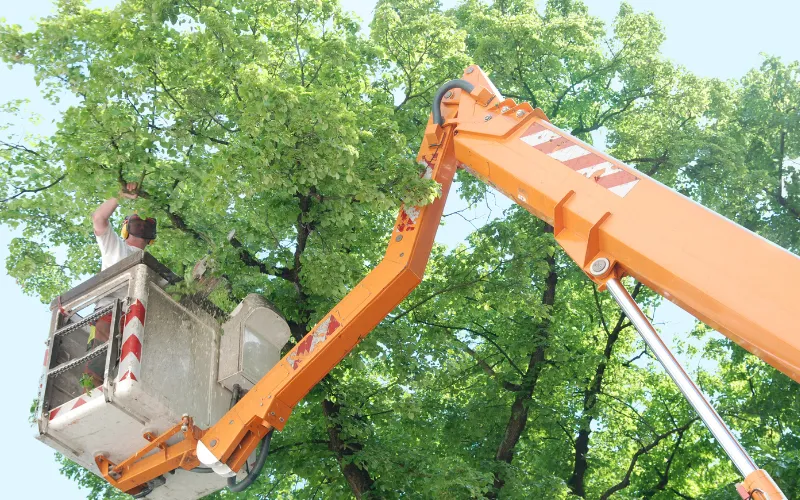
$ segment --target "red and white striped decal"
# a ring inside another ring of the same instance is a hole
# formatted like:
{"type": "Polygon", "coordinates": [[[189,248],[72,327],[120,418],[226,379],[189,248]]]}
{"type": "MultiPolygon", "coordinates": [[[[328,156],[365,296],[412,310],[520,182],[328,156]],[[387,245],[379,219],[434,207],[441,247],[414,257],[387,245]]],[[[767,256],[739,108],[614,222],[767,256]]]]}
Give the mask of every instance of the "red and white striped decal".
{"type": "Polygon", "coordinates": [[[145,317],[145,306],[138,298],[134,303],[130,305],[125,315],[121,326],[123,330],[122,342],[120,358],[120,365],[118,373],[118,383],[127,379],[137,381],[141,364],[141,357],[142,349],[141,336],[143,332],[145,317]]]}
{"type": "Polygon", "coordinates": [[[585,147],[576,139],[546,127],[538,122],[531,125],[521,138],[522,141],[563,164],[569,168],[590,179],[622,198],[639,182],[639,178],[619,164],[614,163],[585,147]]]}
{"type": "Polygon", "coordinates": [[[421,212],[419,208],[415,207],[402,207],[400,213],[400,218],[396,228],[400,232],[414,231],[421,212]]]}
{"type": "Polygon", "coordinates": [[[302,361],[302,357],[313,352],[317,345],[325,341],[329,335],[333,333],[341,324],[332,314],[327,319],[319,324],[313,331],[312,335],[307,335],[287,357],[287,361],[292,368],[296,370],[302,361]]]}
{"type": "Polygon", "coordinates": [[[58,416],[62,417],[78,407],[82,406],[92,400],[102,397],[103,391],[103,387],[99,387],[90,391],[90,394],[85,394],[69,401],[54,409],[49,412],[49,420],[52,421],[58,416]]]}
{"type": "MultiPolygon", "coordinates": [[[[403,206],[400,211],[399,219],[396,225],[397,230],[400,232],[407,232],[414,231],[422,210],[420,207],[407,207],[403,206]]],[[[423,161],[419,164],[425,167],[422,177],[424,179],[432,179],[433,175],[433,170],[431,165],[428,161],[423,161]]]]}

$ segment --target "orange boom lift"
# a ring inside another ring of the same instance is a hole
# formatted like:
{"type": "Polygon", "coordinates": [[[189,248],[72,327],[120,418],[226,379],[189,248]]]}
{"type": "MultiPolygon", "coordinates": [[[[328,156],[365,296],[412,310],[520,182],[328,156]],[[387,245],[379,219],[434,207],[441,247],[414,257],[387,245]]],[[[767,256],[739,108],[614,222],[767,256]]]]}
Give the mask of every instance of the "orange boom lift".
{"type": "MultiPolygon", "coordinates": [[[[428,206],[401,208],[384,259],[324,317],[320,323],[227,412],[221,420],[205,431],[193,427],[188,419],[167,433],[172,436],[182,427],[186,439],[168,447],[164,435],[116,468],[100,455],[97,463],[109,483],[129,493],[141,492],[147,482],[176,467],[191,468],[203,463],[231,477],[264,440],[258,461],[263,464],[272,430],[283,430],[294,406],[421,282],[456,169],[463,168],[482,179],[552,226],[556,240],[589,278],[612,295],[724,449],[744,478],[737,488],[743,499],[773,500],[786,498],[766,471],[759,469],[694,383],[683,370],[619,280],[630,275],[800,383],[800,334],[797,330],[800,274],[799,258],[551,125],[541,110],[503,98],[480,68],[470,65],[462,79],[449,82],[438,91],[418,157],[428,176],[440,184],[442,195],[428,206]],[[164,451],[142,458],[157,445],[164,451]]],[[[242,488],[229,478],[233,490],[242,488]]]]}

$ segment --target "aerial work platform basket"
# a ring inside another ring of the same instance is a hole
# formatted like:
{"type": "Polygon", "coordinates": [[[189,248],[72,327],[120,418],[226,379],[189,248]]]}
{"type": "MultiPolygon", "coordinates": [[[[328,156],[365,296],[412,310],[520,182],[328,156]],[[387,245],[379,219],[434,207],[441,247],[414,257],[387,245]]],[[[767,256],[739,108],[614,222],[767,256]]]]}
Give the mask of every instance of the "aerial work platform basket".
{"type": "MultiPolygon", "coordinates": [[[[146,252],[138,252],[60,296],[51,303],[52,317],[40,386],[37,414],[38,439],[99,476],[97,457],[119,464],[189,415],[198,428],[207,428],[221,418],[231,406],[234,384],[246,391],[280,359],[280,353],[290,334],[285,320],[259,295],[249,295],[234,311],[223,326],[210,314],[196,305],[176,302],[163,288],[180,279],[146,252]]],[[[202,497],[225,486],[225,478],[215,474],[201,474],[179,468],[149,485],[147,498],[181,500],[202,497]]],[[[167,444],[181,441],[181,436],[176,434],[167,444]]],[[[162,453],[162,447],[155,447],[152,453],[162,453]]]]}

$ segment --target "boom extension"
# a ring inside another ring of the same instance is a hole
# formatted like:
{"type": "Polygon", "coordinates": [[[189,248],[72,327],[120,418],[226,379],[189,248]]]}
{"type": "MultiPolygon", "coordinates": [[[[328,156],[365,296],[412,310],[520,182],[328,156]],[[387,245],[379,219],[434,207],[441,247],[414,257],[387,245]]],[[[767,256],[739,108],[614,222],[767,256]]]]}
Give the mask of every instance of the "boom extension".
{"type": "MultiPolygon", "coordinates": [[[[230,475],[239,469],[270,429],[282,430],[294,406],[386,316],[415,288],[422,278],[456,168],[465,168],[552,226],[556,240],[592,281],[609,289],[746,478],[739,488],[743,497],[763,500],[785,498],[766,472],[758,469],[727,427],[674,359],[660,340],[619,281],[625,274],[633,277],[702,320],[787,375],[800,382],[800,336],[796,331],[797,284],[800,280],[800,258],[772,244],[551,125],[541,110],[503,98],[478,66],[470,66],[463,77],[440,88],[418,157],[428,177],[441,184],[441,196],[427,207],[401,207],[384,259],[348,294],[216,424],[203,433],[197,447],[197,458],[218,472],[230,475]]],[[[152,477],[153,463],[147,471],[136,469],[140,462],[129,465],[115,481],[135,490],[152,477]]],[[[180,464],[186,469],[189,457],[180,464]]]]}

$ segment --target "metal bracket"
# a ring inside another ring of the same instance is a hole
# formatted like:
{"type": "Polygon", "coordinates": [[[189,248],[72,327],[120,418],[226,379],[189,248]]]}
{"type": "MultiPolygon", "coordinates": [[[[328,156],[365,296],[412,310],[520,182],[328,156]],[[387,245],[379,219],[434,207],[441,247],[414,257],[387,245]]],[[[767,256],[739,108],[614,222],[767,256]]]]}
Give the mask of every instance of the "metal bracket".
{"type": "Polygon", "coordinates": [[[157,437],[150,439],[144,438],[150,442],[132,455],[117,465],[102,454],[95,456],[95,461],[102,476],[113,486],[129,494],[135,494],[145,489],[143,485],[167,472],[180,468],[189,470],[198,466],[199,462],[195,455],[196,444],[204,432],[195,426],[191,417],[185,415],[179,423],[157,437]],[[171,445],[167,443],[172,437],[182,433],[183,439],[171,445]],[[161,451],[152,453],[156,448],[161,451]]]}

